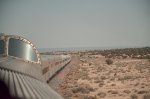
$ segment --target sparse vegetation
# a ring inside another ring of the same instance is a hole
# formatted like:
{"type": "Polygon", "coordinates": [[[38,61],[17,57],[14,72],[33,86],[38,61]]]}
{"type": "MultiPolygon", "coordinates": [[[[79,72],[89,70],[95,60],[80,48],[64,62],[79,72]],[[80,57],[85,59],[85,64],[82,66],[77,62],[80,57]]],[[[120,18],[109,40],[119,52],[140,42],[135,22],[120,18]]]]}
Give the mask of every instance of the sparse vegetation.
{"type": "Polygon", "coordinates": [[[113,98],[122,99],[150,99],[150,93],[148,88],[150,87],[149,78],[150,69],[149,65],[150,63],[150,59],[144,59],[147,58],[150,54],[150,48],[145,48],[139,49],[134,48],[136,49],[118,49],[114,50],[96,51],[85,53],[79,53],[75,56],[79,57],[79,64],[74,63],[72,67],[74,67],[68,76],[65,78],[69,78],[67,82],[64,82],[66,86],[62,87],[63,92],[61,93],[65,93],[65,95],[61,94],[66,97],[64,98],[67,99],[103,99],[101,98],[109,99],[113,98]],[[111,64],[109,61],[107,64],[106,60],[108,61],[112,60],[111,64]],[[79,54],[82,56],[80,58],[79,54]],[[102,54],[100,55],[97,54],[102,54]],[[97,57],[94,56],[99,56],[97,57]]]}
{"type": "Polygon", "coordinates": [[[108,58],[107,60],[106,58],[106,62],[109,66],[110,65],[113,63],[112,59],[108,58]]]}
{"type": "Polygon", "coordinates": [[[108,93],[114,94],[118,94],[118,91],[114,90],[109,90],[108,93]]]}
{"type": "Polygon", "coordinates": [[[138,86],[139,84],[139,82],[138,82],[133,86],[138,86]]]}
{"type": "Polygon", "coordinates": [[[143,99],[150,99],[150,95],[147,94],[143,96],[143,99]]]}
{"type": "Polygon", "coordinates": [[[101,98],[104,98],[106,95],[107,94],[103,92],[99,92],[97,95],[101,98]]]}
{"type": "Polygon", "coordinates": [[[128,94],[132,92],[129,90],[124,90],[123,92],[128,94]]]}
{"type": "Polygon", "coordinates": [[[134,99],[138,99],[137,95],[135,94],[134,94],[130,96],[132,97],[130,98],[134,99]]]}
{"type": "Polygon", "coordinates": [[[144,90],[143,90],[142,90],[137,93],[139,94],[144,94],[148,92],[144,90]]]}
{"type": "Polygon", "coordinates": [[[74,93],[77,93],[82,92],[80,93],[88,94],[89,92],[93,92],[95,90],[89,85],[81,85],[77,87],[72,89],[73,94],[74,93]]]}
{"type": "Polygon", "coordinates": [[[96,79],[95,78],[94,83],[99,83],[104,81],[100,79],[96,79]]]}
{"type": "Polygon", "coordinates": [[[123,79],[126,80],[135,78],[133,76],[129,75],[125,75],[123,79]]]}
{"type": "Polygon", "coordinates": [[[128,57],[139,59],[150,59],[150,47],[146,47],[142,48],[132,48],[118,49],[105,50],[101,51],[103,50],[99,51],[98,50],[94,51],[90,51],[88,52],[92,53],[92,55],[100,54],[106,57],[107,58],[120,58],[124,59],[128,57]]]}
{"type": "Polygon", "coordinates": [[[95,96],[85,96],[84,99],[97,99],[97,97],[95,96]]]}
{"type": "Polygon", "coordinates": [[[78,88],[73,88],[72,91],[74,93],[79,93],[79,92],[88,94],[89,92],[89,90],[84,89],[86,88],[80,87],[76,87],[78,88]]]}
{"type": "Polygon", "coordinates": [[[111,84],[111,86],[116,86],[116,84],[111,84]]]}
{"type": "Polygon", "coordinates": [[[102,81],[103,80],[107,79],[106,76],[102,75],[104,76],[101,76],[102,81]]]}
{"type": "Polygon", "coordinates": [[[103,87],[104,83],[105,82],[100,82],[99,85],[99,87],[103,87]]]}

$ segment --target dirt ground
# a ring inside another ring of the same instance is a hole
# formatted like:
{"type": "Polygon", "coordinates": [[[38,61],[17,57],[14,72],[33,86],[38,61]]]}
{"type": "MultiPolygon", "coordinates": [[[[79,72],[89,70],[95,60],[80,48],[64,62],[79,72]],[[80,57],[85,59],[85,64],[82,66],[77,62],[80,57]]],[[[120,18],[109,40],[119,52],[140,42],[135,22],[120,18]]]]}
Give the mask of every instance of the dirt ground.
{"type": "Polygon", "coordinates": [[[72,60],[70,64],[70,68],[69,72],[65,77],[63,81],[59,86],[57,89],[57,92],[62,95],[65,99],[150,99],[150,60],[146,59],[134,59],[130,58],[120,59],[117,58],[111,59],[113,63],[107,64],[106,61],[107,58],[103,57],[105,56],[97,55],[90,55],[86,54],[81,56],[77,54],[76,55],[72,55],[72,60]]]}

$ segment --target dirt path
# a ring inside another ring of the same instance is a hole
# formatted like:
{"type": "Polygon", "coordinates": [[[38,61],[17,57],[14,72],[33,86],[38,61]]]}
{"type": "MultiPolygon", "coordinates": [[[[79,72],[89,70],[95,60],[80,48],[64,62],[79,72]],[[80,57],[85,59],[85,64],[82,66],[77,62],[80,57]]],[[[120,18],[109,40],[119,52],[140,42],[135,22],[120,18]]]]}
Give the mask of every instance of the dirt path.
{"type": "Polygon", "coordinates": [[[150,99],[150,61],[146,60],[124,59],[113,59],[113,64],[109,65],[106,64],[105,60],[106,60],[104,56],[99,55],[95,56],[89,55],[85,55],[81,57],[78,55],[72,57],[72,61],[70,65],[70,69],[68,74],[64,77],[62,83],[58,87],[57,92],[62,95],[65,99],[150,99]]]}

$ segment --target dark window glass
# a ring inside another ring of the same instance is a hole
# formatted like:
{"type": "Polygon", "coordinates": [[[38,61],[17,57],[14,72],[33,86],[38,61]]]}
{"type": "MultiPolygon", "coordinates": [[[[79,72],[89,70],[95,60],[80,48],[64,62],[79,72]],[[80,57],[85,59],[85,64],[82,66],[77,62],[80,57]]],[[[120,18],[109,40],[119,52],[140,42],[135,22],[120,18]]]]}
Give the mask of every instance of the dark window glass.
{"type": "Polygon", "coordinates": [[[0,54],[4,54],[5,46],[5,42],[2,40],[0,40],[0,54]]]}
{"type": "Polygon", "coordinates": [[[30,61],[36,61],[37,62],[38,61],[37,56],[34,50],[33,51],[33,47],[29,44],[26,43],[20,40],[12,38],[10,38],[9,41],[8,54],[11,56],[22,58],[22,59],[30,61]]]}

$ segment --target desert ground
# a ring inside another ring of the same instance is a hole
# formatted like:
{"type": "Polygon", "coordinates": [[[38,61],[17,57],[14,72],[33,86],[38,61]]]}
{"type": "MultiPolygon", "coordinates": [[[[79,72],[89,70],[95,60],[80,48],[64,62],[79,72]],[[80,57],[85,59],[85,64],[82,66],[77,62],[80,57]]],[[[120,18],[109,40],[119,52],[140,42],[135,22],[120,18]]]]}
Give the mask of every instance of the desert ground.
{"type": "Polygon", "coordinates": [[[105,51],[105,55],[104,53],[92,52],[86,52],[82,53],[78,52],[79,53],[69,54],[72,56],[72,60],[69,67],[70,68],[68,72],[59,86],[55,90],[60,94],[66,99],[150,99],[150,68],[149,49],[146,53],[144,50],[142,54],[136,53],[136,54],[132,52],[130,55],[122,52],[118,54],[118,50],[114,51],[110,50],[112,51],[105,51]]]}

